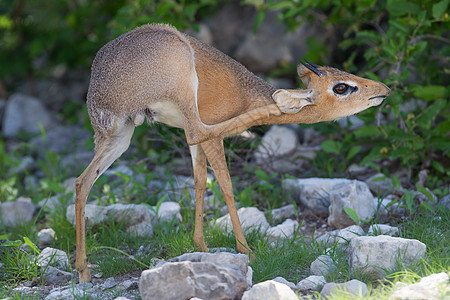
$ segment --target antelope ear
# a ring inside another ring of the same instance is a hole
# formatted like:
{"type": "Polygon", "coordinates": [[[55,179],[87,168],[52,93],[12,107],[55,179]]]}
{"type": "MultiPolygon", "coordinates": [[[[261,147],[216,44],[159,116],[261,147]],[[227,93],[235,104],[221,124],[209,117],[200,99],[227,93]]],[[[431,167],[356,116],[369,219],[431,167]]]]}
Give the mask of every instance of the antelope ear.
{"type": "Polygon", "coordinates": [[[311,78],[312,72],[307,68],[304,65],[300,64],[297,68],[297,72],[304,86],[304,87],[308,88],[311,78]]]}
{"type": "Polygon", "coordinates": [[[312,105],[311,98],[312,94],[313,94],[312,90],[290,90],[280,89],[275,91],[272,95],[272,97],[276,103],[279,108],[283,113],[292,114],[299,112],[302,108],[308,105],[312,105]]]}

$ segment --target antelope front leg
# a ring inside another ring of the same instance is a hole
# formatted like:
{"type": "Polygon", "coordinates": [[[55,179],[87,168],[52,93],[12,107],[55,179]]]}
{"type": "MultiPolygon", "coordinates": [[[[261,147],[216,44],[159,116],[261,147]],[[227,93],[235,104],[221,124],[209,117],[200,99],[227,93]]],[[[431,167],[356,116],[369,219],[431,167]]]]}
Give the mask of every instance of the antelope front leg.
{"type": "Polygon", "coordinates": [[[236,239],[237,247],[238,251],[241,253],[249,254],[249,247],[246,241],[237,212],[234,200],[232,183],[229,172],[225,157],[223,143],[223,138],[218,138],[203,143],[202,146],[205,153],[214,171],[219,182],[220,187],[229,211],[229,213],[236,239]]]}
{"type": "Polygon", "coordinates": [[[85,241],[85,207],[87,195],[85,197],[85,186],[83,186],[83,174],[76,180],[76,200],[75,204],[76,216],[76,256],[75,267],[79,274],[79,282],[89,282],[91,278],[90,272],[87,265],[87,261],[85,241]]]}
{"type": "Polygon", "coordinates": [[[203,252],[208,252],[208,249],[206,245],[204,240],[203,225],[203,212],[204,196],[206,189],[207,174],[206,157],[201,145],[195,145],[190,147],[193,164],[194,175],[195,185],[196,203],[195,220],[194,239],[194,243],[195,247],[199,248],[203,252]]]}

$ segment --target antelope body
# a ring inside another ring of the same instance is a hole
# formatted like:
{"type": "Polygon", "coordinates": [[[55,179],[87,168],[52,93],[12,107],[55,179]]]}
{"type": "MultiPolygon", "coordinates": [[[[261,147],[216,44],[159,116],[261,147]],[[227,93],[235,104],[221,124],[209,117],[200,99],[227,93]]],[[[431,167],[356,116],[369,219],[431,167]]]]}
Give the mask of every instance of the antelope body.
{"type": "Polygon", "coordinates": [[[332,68],[303,63],[296,69],[307,90],[278,90],[250,72],[240,64],[219,51],[166,25],[147,25],[135,29],[121,36],[102,47],[94,59],[87,99],[88,110],[95,133],[96,154],[89,165],[76,181],[76,216],[77,246],[76,267],[80,275],[80,282],[90,281],[91,277],[87,264],[85,245],[85,222],[84,213],[87,197],[92,186],[99,176],[128,148],[135,127],[141,125],[145,119],[184,129],[192,156],[196,195],[196,211],[194,237],[194,245],[203,251],[208,251],[203,236],[203,200],[206,187],[207,159],[214,170],[229,210],[239,252],[248,254],[248,247],[238,217],[234,202],[232,185],[224,154],[223,137],[239,134],[253,125],[292,123],[312,123],[336,119],[357,113],[369,107],[377,105],[390,93],[390,89],[382,83],[358,77],[332,68]]]}

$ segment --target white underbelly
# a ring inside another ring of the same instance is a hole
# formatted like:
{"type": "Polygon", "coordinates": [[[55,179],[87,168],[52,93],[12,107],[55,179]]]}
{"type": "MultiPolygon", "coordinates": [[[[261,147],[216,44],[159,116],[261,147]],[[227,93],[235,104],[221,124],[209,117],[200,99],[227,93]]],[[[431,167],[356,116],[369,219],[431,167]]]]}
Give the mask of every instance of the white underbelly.
{"type": "Polygon", "coordinates": [[[152,116],[155,121],[163,123],[173,127],[180,128],[184,128],[182,116],[180,111],[177,105],[170,101],[161,101],[150,105],[149,108],[152,112],[152,116]]]}

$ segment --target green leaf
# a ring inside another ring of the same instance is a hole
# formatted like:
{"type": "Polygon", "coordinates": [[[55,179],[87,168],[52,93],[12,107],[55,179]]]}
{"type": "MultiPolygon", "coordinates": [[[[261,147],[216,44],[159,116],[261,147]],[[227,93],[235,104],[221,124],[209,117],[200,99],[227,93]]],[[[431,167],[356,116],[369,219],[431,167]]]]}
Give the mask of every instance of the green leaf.
{"type": "Polygon", "coordinates": [[[399,31],[407,34],[408,32],[409,34],[409,30],[408,27],[403,24],[401,24],[401,23],[394,20],[389,20],[390,27],[391,26],[395,28],[399,31]]]}
{"type": "Polygon", "coordinates": [[[357,145],[358,146],[353,146],[348,152],[347,157],[346,155],[346,160],[350,160],[351,159],[358,154],[361,150],[361,146],[357,145]]]}
{"type": "Polygon", "coordinates": [[[432,212],[434,211],[434,207],[428,203],[426,202],[422,202],[420,205],[420,209],[423,211],[427,210],[432,212]]]}
{"type": "Polygon", "coordinates": [[[426,100],[432,100],[446,97],[447,91],[446,87],[442,86],[432,85],[428,86],[421,86],[415,89],[414,93],[413,93],[415,97],[420,98],[426,100]]]}
{"type": "Polygon", "coordinates": [[[374,137],[378,136],[378,127],[376,126],[365,126],[363,127],[358,129],[354,131],[355,136],[360,137],[374,137]]]}
{"type": "Polygon", "coordinates": [[[256,33],[259,26],[263,21],[265,17],[266,13],[266,10],[260,10],[258,12],[253,25],[253,32],[256,33]]]}
{"type": "Polygon", "coordinates": [[[434,203],[435,201],[434,197],[433,196],[430,191],[425,188],[426,187],[421,186],[417,186],[417,190],[426,196],[430,201],[434,203]]]}
{"type": "Polygon", "coordinates": [[[409,13],[413,14],[417,14],[419,13],[421,9],[420,8],[417,4],[407,1],[392,0],[388,0],[387,5],[387,9],[391,15],[397,17],[405,15],[409,13]]]}
{"type": "Polygon", "coordinates": [[[16,241],[7,241],[1,244],[0,245],[0,246],[5,247],[18,247],[22,245],[22,241],[18,240],[14,240],[16,241]]]}
{"type": "Polygon", "coordinates": [[[341,143],[336,141],[330,140],[325,140],[321,145],[322,149],[327,153],[341,154],[340,153],[340,152],[342,145],[341,143]]]}
{"type": "Polygon", "coordinates": [[[28,237],[25,237],[23,238],[26,244],[32,248],[35,253],[39,254],[40,252],[38,248],[28,237]]]}
{"type": "Polygon", "coordinates": [[[360,222],[359,218],[357,214],[352,208],[348,207],[343,207],[344,210],[347,214],[355,223],[355,224],[359,224],[360,222]]]}
{"type": "Polygon", "coordinates": [[[432,9],[432,16],[437,19],[441,19],[446,11],[448,6],[449,0],[444,0],[437,3],[433,4],[432,9]]]}
{"type": "Polygon", "coordinates": [[[445,169],[440,162],[436,161],[437,160],[432,160],[431,162],[431,166],[436,170],[439,172],[444,174],[445,173],[445,169]]]}

